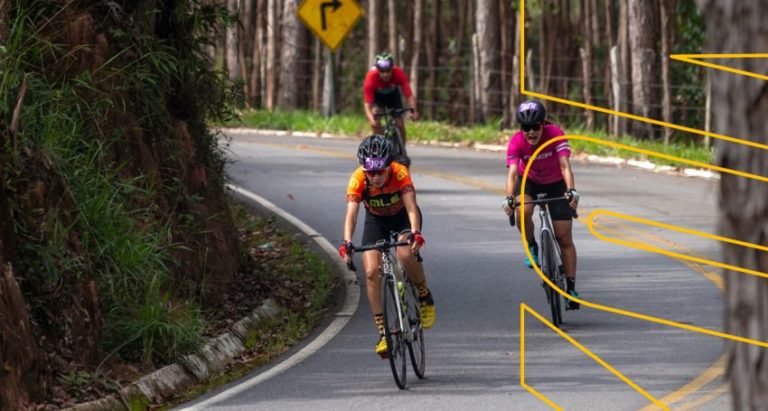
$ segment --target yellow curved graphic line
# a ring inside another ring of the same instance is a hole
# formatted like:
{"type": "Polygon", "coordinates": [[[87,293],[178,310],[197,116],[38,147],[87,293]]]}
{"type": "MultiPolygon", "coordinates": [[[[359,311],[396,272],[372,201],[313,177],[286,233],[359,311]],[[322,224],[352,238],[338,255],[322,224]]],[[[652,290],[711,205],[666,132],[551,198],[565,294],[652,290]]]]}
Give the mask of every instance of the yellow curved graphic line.
{"type": "Polygon", "coordinates": [[[625,383],[648,399],[655,405],[665,410],[669,410],[669,408],[607,362],[591,351],[572,337],[555,326],[540,314],[524,303],[520,304],[520,328],[521,350],[520,358],[521,370],[521,386],[555,409],[562,410],[562,408],[558,406],[551,400],[530,386],[525,381],[524,371],[525,355],[525,313],[528,312],[541,322],[554,331],[563,338],[583,352],[592,359],[617,377],[625,383]]]}
{"type": "Polygon", "coordinates": [[[715,69],[764,80],[768,80],[768,75],[761,74],[749,71],[718,64],[702,61],[699,59],[711,59],[715,58],[719,59],[726,58],[736,58],[740,59],[747,58],[768,58],[768,53],[743,53],[739,54],[729,53],[724,53],[720,54],[672,54],[668,57],[673,60],[676,60],[715,69]]]}

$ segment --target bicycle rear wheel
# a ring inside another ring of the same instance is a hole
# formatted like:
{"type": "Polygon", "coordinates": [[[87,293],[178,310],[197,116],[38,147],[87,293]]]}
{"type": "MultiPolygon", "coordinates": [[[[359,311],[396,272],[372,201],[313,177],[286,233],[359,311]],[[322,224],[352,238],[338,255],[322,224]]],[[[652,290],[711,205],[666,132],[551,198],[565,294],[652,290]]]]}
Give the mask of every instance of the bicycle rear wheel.
{"type": "MultiPolygon", "coordinates": [[[[554,239],[551,233],[547,231],[542,231],[541,236],[541,243],[540,260],[542,264],[543,273],[548,277],[553,284],[558,284],[557,275],[558,265],[556,261],[554,248],[555,246],[554,239]]],[[[548,285],[545,288],[547,293],[547,297],[551,310],[552,324],[559,328],[562,321],[562,296],[553,288],[548,285]]]]}
{"type": "Polygon", "coordinates": [[[423,331],[420,321],[420,304],[416,288],[409,279],[406,283],[406,310],[408,321],[413,337],[412,341],[408,341],[408,347],[413,368],[415,375],[420,379],[424,379],[425,365],[425,349],[423,331]]]}
{"type": "Polygon", "coordinates": [[[397,303],[398,300],[395,294],[399,292],[392,276],[386,275],[383,280],[382,289],[383,296],[382,300],[385,325],[385,336],[387,344],[387,352],[390,365],[396,385],[401,389],[404,389],[406,385],[406,347],[401,326],[400,316],[401,310],[397,303]]]}

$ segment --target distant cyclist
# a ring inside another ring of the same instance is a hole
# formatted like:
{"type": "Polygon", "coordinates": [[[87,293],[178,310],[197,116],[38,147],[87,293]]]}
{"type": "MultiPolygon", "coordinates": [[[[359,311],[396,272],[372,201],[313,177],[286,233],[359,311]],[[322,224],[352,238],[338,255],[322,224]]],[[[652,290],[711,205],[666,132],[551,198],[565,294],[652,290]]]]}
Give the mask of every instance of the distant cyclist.
{"type": "MultiPolygon", "coordinates": [[[[392,231],[400,233],[399,240],[409,239],[412,245],[398,247],[396,253],[409,277],[416,287],[421,305],[421,320],[423,328],[429,328],[433,326],[436,314],[432,295],[427,284],[422,264],[417,259],[415,254],[425,243],[420,231],[422,221],[421,212],[417,204],[415,189],[407,168],[401,164],[392,161],[392,148],[389,141],[383,136],[374,134],[363,140],[358,149],[357,155],[360,165],[351,176],[347,190],[347,205],[343,237],[344,241],[339,248],[339,254],[348,263],[352,261],[352,250],[351,242],[356,226],[359,206],[362,201],[366,209],[362,244],[368,244],[387,239],[392,231]]],[[[375,351],[384,358],[387,353],[387,344],[384,335],[384,322],[381,291],[380,250],[372,250],[362,253],[362,261],[366,277],[367,295],[379,336],[375,351]]]]}
{"type": "MultiPolygon", "coordinates": [[[[548,146],[531,162],[530,160],[535,150],[542,144],[556,137],[564,135],[563,131],[556,125],[548,121],[545,107],[538,101],[529,100],[524,102],[517,108],[516,118],[521,130],[516,132],[509,142],[506,162],[508,169],[508,175],[506,187],[506,198],[503,203],[503,208],[508,216],[512,213],[511,205],[515,202],[520,202],[520,188],[523,174],[529,165],[530,169],[524,193],[526,202],[534,200],[538,194],[546,193],[548,197],[569,197],[570,203],[566,200],[550,203],[549,207],[556,238],[560,246],[568,294],[578,297],[575,286],[577,259],[576,249],[572,237],[572,225],[573,211],[578,207],[579,195],[575,188],[573,175],[569,159],[571,151],[567,140],[560,140],[548,146]]],[[[526,232],[530,251],[538,265],[538,246],[534,238],[533,205],[527,203],[524,211],[526,232]]],[[[578,309],[580,305],[569,300],[568,309],[578,309]]],[[[526,255],[525,266],[532,268],[531,262],[526,255]]],[[[520,216],[518,212],[518,230],[520,216]]]]}
{"type": "MultiPolygon", "coordinates": [[[[417,120],[419,116],[416,106],[416,102],[406,73],[398,66],[394,64],[394,58],[390,52],[382,52],[375,57],[374,66],[370,68],[365,78],[363,88],[365,114],[374,134],[382,134],[383,131],[379,120],[373,114],[387,108],[392,109],[403,108],[402,97],[404,96],[410,108],[412,108],[411,119],[417,120]]],[[[406,132],[402,118],[396,118],[395,123],[400,130],[403,138],[403,149],[405,152],[406,132]]],[[[406,155],[407,166],[410,162],[406,155]]]]}

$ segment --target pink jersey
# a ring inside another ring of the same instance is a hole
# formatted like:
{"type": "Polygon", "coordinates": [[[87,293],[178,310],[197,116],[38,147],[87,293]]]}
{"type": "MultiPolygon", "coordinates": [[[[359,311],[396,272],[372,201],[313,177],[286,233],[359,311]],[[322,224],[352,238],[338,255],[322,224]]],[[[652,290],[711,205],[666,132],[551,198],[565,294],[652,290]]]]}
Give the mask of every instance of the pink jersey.
{"type": "MultiPolygon", "coordinates": [[[[560,168],[559,161],[559,157],[569,157],[571,153],[567,139],[560,140],[550,145],[538,155],[531,166],[528,177],[530,180],[539,184],[549,184],[562,180],[563,178],[560,168]]],[[[517,164],[518,168],[518,173],[522,176],[531,157],[537,147],[531,146],[525,138],[522,132],[518,131],[511,139],[508,146],[506,163],[507,167],[513,164],[517,164]]],[[[540,145],[556,137],[564,135],[563,131],[556,125],[552,124],[544,125],[542,137],[539,144],[540,145]]]]}

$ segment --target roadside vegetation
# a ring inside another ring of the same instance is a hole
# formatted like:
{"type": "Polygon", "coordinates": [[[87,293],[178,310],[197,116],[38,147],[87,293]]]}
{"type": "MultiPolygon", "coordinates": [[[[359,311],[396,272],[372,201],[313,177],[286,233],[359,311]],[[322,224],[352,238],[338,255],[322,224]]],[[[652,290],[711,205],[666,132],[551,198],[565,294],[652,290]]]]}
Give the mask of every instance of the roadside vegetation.
{"type": "MultiPolygon", "coordinates": [[[[230,127],[250,127],[263,129],[301,131],[336,134],[362,138],[370,132],[370,127],[362,114],[339,114],[327,118],[316,112],[310,111],[283,111],[249,110],[241,113],[239,119],[225,122],[224,125],[230,127]]],[[[483,126],[455,126],[443,122],[418,120],[407,122],[408,135],[409,141],[431,142],[435,141],[459,143],[466,146],[479,143],[506,145],[510,137],[517,130],[501,129],[499,120],[483,126]]],[[[713,150],[701,144],[702,136],[690,135],[690,142],[676,141],[665,145],[662,141],[641,140],[628,135],[614,137],[602,130],[586,131],[580,123],[572,125],[561,125],[567,134],[588,136],[633,147],[667,154],[685,159],[710,164],[713,158],[713,150]]],[[[570,143],[575,151],[590,154],[647,160],[664,165],[680,166],[681,164],[653,157],[649,158],[627,150],[623,150],[585,140],[571,139],[570,143]]]]}

